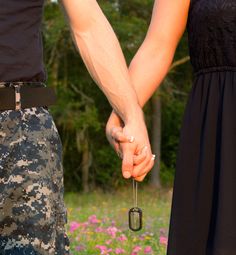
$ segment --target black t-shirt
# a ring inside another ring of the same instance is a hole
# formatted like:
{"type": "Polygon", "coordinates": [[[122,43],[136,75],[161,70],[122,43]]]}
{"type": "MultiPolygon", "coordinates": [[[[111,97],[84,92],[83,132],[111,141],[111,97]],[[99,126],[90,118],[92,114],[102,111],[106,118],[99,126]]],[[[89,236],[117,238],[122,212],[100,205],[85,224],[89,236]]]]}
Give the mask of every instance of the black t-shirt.
{"type": "Polygon", "coordinates": [[[42,31],[42,18],[43,14],[44,0],[0,0],[0,81],[41,81],[45,82],[47,78],[47,74],[44,65],[43,58],[42,31]]]}

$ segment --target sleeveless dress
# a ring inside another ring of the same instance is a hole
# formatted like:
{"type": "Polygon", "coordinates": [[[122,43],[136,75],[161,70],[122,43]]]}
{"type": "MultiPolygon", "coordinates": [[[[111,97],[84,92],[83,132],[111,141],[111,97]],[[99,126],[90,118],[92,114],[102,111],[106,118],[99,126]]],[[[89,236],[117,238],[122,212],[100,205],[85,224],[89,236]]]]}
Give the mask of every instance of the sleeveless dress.
{"type": "Polygon", "coordinates": [[[167,253],[169,255],[236,255],[236,249],[236,0],[191,0],[187,25],[189,51],[194,73],[193,84],[188,98],[181,129],[174,183],[167,253]]]}
{"type": "MultiPolygon", "coordinates": [[[[68,255],[70,242],[65,230],[65,225],[67,221],[67,212],[64,202],[64,192],[62,154],[62,144],[61,139],[50,111],[47,107],[32,107],[19,110],[0,110],[0,255],[68,255]]],[[[44,0],[0,0],[0,82],[18,81],[31,82],[46,82],[47,76],[43,61],[43,52],[41,30],[44,0]]]]}

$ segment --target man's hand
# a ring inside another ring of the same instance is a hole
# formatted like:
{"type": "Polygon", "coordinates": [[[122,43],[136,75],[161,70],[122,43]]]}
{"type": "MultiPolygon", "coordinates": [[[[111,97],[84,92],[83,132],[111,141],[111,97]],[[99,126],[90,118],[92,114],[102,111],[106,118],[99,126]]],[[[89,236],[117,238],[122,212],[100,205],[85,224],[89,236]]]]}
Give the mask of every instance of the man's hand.
{"type": "Polygon", "coordinates": [[[106,133],[108,140],[117,153],[122,159],[122,171],[124,178],[129,178],[132,176],[135,180],[139,181],[143,181],[148,172],[153,168],[155,156],[152,154],[147,132],[146,126],[143,118],[138,120],[133,121],[128,123],[124,126],[124,124],[117,114],[113,112],[110,117],[107,123],[106,128],[106,133]]]}

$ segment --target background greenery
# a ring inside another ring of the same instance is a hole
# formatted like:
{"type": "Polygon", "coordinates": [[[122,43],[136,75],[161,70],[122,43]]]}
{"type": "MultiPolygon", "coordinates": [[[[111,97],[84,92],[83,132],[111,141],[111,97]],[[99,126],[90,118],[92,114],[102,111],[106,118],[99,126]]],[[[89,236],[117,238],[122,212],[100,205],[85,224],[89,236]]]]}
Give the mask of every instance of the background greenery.
{"type": "Polygon", "coordinates": [[[121,254],[132,255],[166,255],[168,236],[168,230],[170,215],[170,208],[172,192],[165,189],[157,190],[147,186],[139,188],[139,195],[138,204],[143,213],[142,222],[142,230],[134,232],[130,230],[128,226],[128,212],[132,205],[132,197],[128,194],[132,192],[132,186],[130,182],[130,188],[124,187],[114,192],[106,192],[100,191],[85,193],[75,193],[67,192],[65,198],[68,210],[68,215],[67,234],[69,238],[71,255],[98,255],[102,254],[111,255],[121,254]]]}
{"type": "MultiPolygon", "coordinates": [[[[43,27],[43,32],[45,63],[48,73],[48,85],[56,89],[58,100],[58,104],[50,108],[58,128],[63,144],[63,159],[65,178],[65,189],[72,192],[93,190],[98,187],[108,192],[127,185],[127,181],[122,178],[120,167],[121,162],[109,145],[105,136],[105,125],[111,110],[107,100],[92,80],[89,75],[71,38],[69,28],[62,11],[56,2],[46,1],[43,27]]],[[[158,156],[158,160],[154,169],[145,179],[144,183],[149,186],[153,185],[159,188],[160,186],[171,187],[173,183],[180,128],[185,106],[192,80],[192,71],[188,55],[187,33],[185,32],[176,52],[173,67],[153,98],[145,107],[146,119],[154,151],[158,156]],[[157,133],[161,133],[159,139],[155,139],[157,133]]],[[[120,42],[128,64],[143,41],[150,21],[153,4],[153,0],[100,0],[100,5],[114,29],[120,42]]]]}

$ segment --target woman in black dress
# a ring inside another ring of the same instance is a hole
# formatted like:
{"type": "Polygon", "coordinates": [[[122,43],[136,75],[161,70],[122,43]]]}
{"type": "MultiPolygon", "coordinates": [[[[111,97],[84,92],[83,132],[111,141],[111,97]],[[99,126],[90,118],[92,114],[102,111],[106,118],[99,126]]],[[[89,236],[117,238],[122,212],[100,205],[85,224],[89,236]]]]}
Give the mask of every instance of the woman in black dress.
{"type": "MultiPolygon", "coordinates": [[[[188,98],[182,125],[175,176],[172,203],[167,255],[236,255],[236,249],[236,102],[236,2],[231,0],[157,0],[154,7],[152,21],[145,40],[130,65],[130,74],[138,95],[140,103],[143,106],[159,85],[167,73],[173,58],[176,48],[186,27],[188,32],[190,58],[194,73],[193,85],[188,98]]],[[[121,121],[113,112],[106,127],[108,135],[111,127],[115,126],[119,129],[121,121]]],[[[146,174],[144,170],[140,177],[134,171],[133,175],[137,180],[142,181],[146,174]]],[[[116,142],[112,142],[113,146],[117,146],[116,142]]],[[[126,141],[124,136],[121,141],[126,141]]]]}

